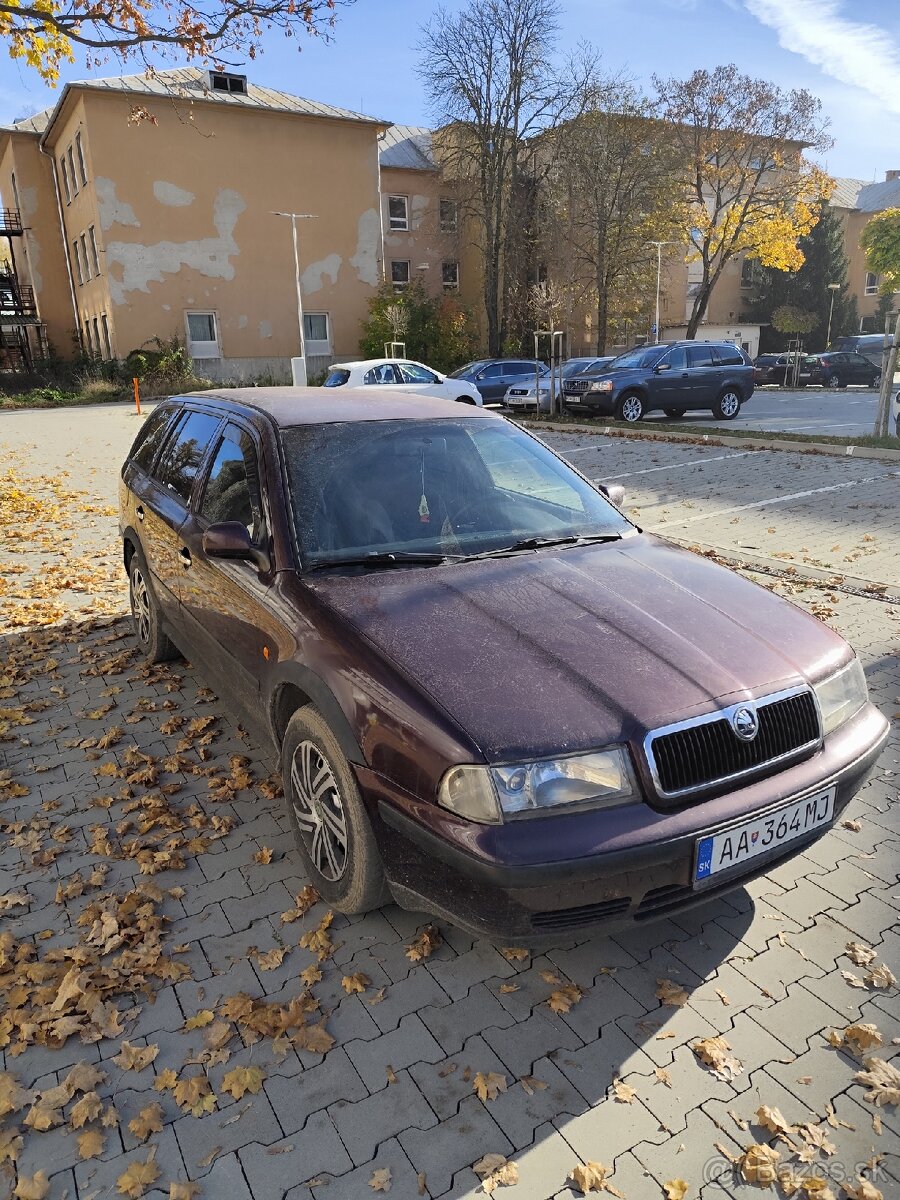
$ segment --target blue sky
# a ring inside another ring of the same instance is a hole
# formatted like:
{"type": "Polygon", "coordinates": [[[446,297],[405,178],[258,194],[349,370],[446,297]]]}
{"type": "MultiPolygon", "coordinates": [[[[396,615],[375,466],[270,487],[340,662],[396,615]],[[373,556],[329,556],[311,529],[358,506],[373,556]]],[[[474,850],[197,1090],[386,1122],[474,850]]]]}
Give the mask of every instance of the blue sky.
{"type": "MultiPolygon", "coordinates": [[[[892,0],[561,0],[560,58],[581,39],[593,43],[609,71],[624,70],[649,84],[652,73],[686,75],[694,69],[733,61],[748,74],[769,78],[786,87],[806,87],[821,97],[836,143],[824,164],[833,174],[880,180],[886,169],[900,168],[900,7],[892,0]]],[[[425,124],[429,117],[416,67],[419,27],[434,7],[429,0],[360,0],[341,14],[333,44],[306,39],[301,53],[277,33],[267,38],[263,55],[245,69],[253,81],[357,110],[400,123],[425,124]]],[[[0,123],[53,104],[58,94],[43,86],[35,73],[6,59],[0,61],[0,123]]],[[[80,62],[63,73],[64,80],[124,73],[116,63],[88,73],[80,62]]]]}

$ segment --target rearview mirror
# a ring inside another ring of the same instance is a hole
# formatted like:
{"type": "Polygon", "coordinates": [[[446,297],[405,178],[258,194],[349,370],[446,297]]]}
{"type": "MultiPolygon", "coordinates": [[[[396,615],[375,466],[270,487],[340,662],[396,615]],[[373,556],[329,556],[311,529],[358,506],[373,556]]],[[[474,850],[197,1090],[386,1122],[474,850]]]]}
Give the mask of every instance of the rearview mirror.
{"type": "Polygon", "coordinates": [[[616,484],[611,484],[607,485],[601,485],[601,489],[612,503],[620,508],[623,506],[626,498],[626,491],[623,485],[616,484]]]}
{"type": "Polygon", "coordinates": [[[210,525],[204,532],[202,538],[202,548],[207,557],[237,560],[250,561],[261,570],[267,570],[269,566],[268,555],[253,544],[248,529],[239,522],[221,522],[210,525]]]}

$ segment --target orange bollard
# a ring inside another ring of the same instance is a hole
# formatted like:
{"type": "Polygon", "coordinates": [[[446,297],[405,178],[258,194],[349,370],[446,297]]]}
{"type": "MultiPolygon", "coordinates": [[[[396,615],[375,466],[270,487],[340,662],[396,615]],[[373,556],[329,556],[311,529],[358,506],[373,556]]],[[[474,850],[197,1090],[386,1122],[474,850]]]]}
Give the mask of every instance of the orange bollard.
{"type": "Polygon", "coordinates": [[[140,399],[139,392],[139,381],[137,377],[133,377],[133,383],[136,411],[137,415],[141,415],[140,399]]]}

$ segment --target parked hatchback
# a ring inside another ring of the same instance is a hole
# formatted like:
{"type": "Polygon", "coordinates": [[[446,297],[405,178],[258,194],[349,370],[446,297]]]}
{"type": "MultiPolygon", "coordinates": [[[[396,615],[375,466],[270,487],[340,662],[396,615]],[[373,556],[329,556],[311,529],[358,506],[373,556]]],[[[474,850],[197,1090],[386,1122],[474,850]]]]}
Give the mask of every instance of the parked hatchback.
{"type": "Polygon", "coordinates": [[[310,879],[327,902],[343,912],[360,913],[392,897],[404,907],[435,913],[479,934],[531,944],[605,921],[637,921],[686,908],[734,888],[807,846],[834,824],[869,772],[887,735],[886,719],[869,702],[861,666],[843,638],[800,608],[711,561],[642,531],[597,487],[525,430],[484,409],[365,389],[256,389],[211,391],[162,402],[147,420],[121,471],[120,524],[136,639],[154,662],[182,650],[280,755],[288,815],[310,879]]]}
{"type": "MultiPolygon", "coordinates": [[[[885,339],[885,334],[856,334],[836,338],[829,351],[844,351],[858,353],[867,358],[874,367],[881,372],[885,339]]],[[[886,339],[888,347],[893,346],[893,336],[889,334],[886,339]]]]}
{"type": "Polygon", "coordinates": [[[810,382],[812,373],[807,356],[794,352],[779,354],[762,354],[753,361],[755,385],[774,384],[781,386],[798,386],[803,387],[810,382]],[[795,369],[798,356],[800,358],[799,367],[795,369]]]}
{"type": "Polygon", "coordinates": [[[850,384],[860,384],[872,387],[880,380],[881,374],[880,369],[874,366],[869,359],[859,353],[848,351],[830,351],[806,357],[803,365],[809,372],[809,382],[834,389],[844,389],[850,384]]]}
{"type": "Polygon", "coordinates": [[[451,379],[468,381],[476,387],[485,403],[502,403],[510,386],[523,384],[527,386],[534,383],[535,377],[549,375],[549,369],[544,363],[537,360],[519,359],[485,359],[468,363],[451,373],[451,379]]]}
{"type": "Polygon", "coordinates": [[[629,423],[636,423],[649,411],[662,410],[671,418],[680,418],[687,410],[710,409],[718,420],[733,420],[754,391],[753,366],[742,350],[732,343],[685,341],[650,345],[628,351],[616,358],[598,374],[581,375],[565,382],[563,392],[565,407],[574,414],[614,416],[629,423]]]}

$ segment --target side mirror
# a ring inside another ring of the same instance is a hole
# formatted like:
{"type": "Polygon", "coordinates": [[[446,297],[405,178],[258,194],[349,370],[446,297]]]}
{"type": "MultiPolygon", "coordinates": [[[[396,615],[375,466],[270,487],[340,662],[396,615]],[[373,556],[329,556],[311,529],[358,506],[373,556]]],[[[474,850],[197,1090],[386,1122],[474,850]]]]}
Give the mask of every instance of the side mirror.
{"type": "Polygon", "coordinates": [[[667,371],[671,370],[671,363],[667,362],[663,362],[658,364],[654,369],[654,373],[658,374],[667,371]]]}
{"type": "Polygon", "coordinates": [[[204,532],[202,538],[203,551],[209,557],[253,562],[261,571],[269,568],[268,554],[253,545],[247,528],[239,522],[221,522],[210,525],[204,532]]]}
{"type": "Polygon", "coordinates": [[[613,504],[620,508],[623,506],[626,498],[626,491],[623,485],[615,484],[601,485],[601,490],[613,504]]]}

